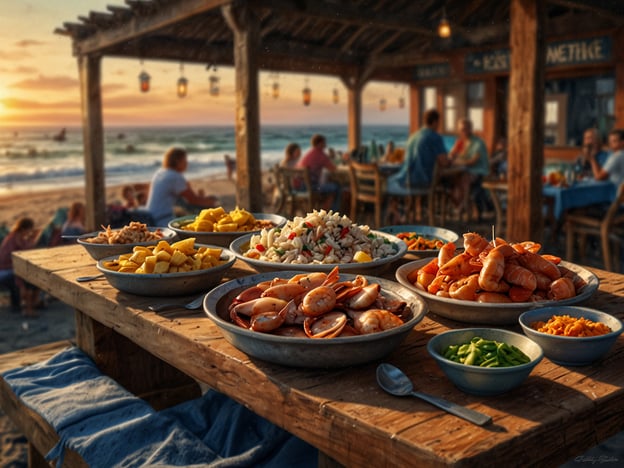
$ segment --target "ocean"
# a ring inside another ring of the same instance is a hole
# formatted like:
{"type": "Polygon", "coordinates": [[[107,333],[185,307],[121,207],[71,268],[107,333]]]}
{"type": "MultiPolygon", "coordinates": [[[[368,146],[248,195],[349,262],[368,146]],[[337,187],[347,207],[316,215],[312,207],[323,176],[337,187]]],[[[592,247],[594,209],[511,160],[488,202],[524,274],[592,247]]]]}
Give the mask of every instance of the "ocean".
{"type": "MultiPolygon", "coordinates": [[[[107,185],[148,182],[156,169],[160,166],[164,152],[172,146],[181,146],[187,149],[189,156],[189,166],[186,174],[189,179],[222,175],[226,173],[224,154],[235,156],[235,135],[233,126],[217,127],[167,127],[105,128],[105,179],[107,185]]],[[[0,129],[0,195],[46,190],[60,187],[84,187],[84,167],[82,133],[81,128],[67,128],[65,141],[55,141],[53,137],[60,129],[29,128],[16,130],[0,129]]],[[[263,169],[268,169],[281,160],[286,146],[289,142],[297,142],[306,152],[312,134],[320,133],[326,136],[329,147],[339,151],[347,151],[347,126],[330,125],[282,126],[273,125],[261,127],[261,162],[263,169]]],[[[370,147],[373,141],[384,146],[391,140],[399,147],[403,147],[408,136],[408,126],[376,126],[362,127],[362,144],[370,147]]],[[[447,146],[452,142],[446,137],[447,146]]]]}

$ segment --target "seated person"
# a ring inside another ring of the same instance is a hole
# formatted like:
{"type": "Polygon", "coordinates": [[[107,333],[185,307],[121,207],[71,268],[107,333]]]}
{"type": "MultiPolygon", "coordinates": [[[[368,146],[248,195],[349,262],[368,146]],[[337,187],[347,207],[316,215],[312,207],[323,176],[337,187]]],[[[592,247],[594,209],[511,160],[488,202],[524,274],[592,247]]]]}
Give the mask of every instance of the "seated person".
{"type": "Polygon", "coordinates": [[[494,151],[489,160],[490,168],[490,177],[494,179],[502,179],[506,178],[507,168],[507,143],[505,138],[501,136],[494,147],[494,151]]]}
{"type": "Polygon", "coordinates": [[[581,153],[576,160],[575,171],[578,178],[590,178],[595,177],[591,162],[594,159],[597,163],[597,167],[602,168],[606,162],[608,156],[608,152],[602,149],[601,139],[598,130],[595,128],[588,128],[583,135],[583,144],[581,153]]]}
{"type": "Polygon", "coordinates": [[[183,174],[187,170],[188,163],[186,150],[175,147],[168,150],[164,155],[162,167],[158,169],[152,178],[146,208],[152,218],[153,226],[166,226],[170,220],[174,218],[174,209],[176,202],[180,197],[190,204],[204,208],[218,207],[219,201],[216,196],[204,196],[195,192],[183,174]]]}
{"type": "Polygon", "coordinates": [[[449,154],[453,166],[466,169],[455,178],[451,192],[451,199],[456,207],[466,206],[467,201],[473,194],[480,216],[487,211],[492,211],[493,207],[491,202],[487,196],[487,192],[481,186],[483,179],[490,171],[487,149],[482,139],[473,134],[472,122],[464,118],[458,121],[458,138],[449,154]]]}
{"type": "Polygon", "coordinates": [[[624,181],[624,129],[614,129],[609,134],[609,147],[612,151],[605,163],[603,167],[600,167],[596,158],[592,158],[590,161],[593,173],[596,180],[604,180],[609,179],[618,188],[624,181]]]}
{"type": "Polygon", "coordinates": [[[295,168],[301,156],[301,147],[296,143],[291,143],[286,146],[285,150],[284,159],[279,163],[280,167],[295,168]]]}
{"type": "Polygon", "coordinates": [[[77,236],[86,233],[85,220],[85,205],[81,202],[73,202],[69,210],[67,219],[63,225],[61,231],[61,236],[77,236]]]}
{"type": "Polygon", "coordinates": [[[337,183],[324,180],[324,170],[331,172],[336,171],[336,166],[325,152],[326,144],[326,138],[322,135],[316,134],[311,137],[311,149],[297,162],[296,166],[301,168],[308,167],[312,187],[312,191],[323,195],[326,200],[326,204],[331,205],[332,211],[338,211],[340,207],[340,200],[341,188],[337,183]]]}
{"type": "MultiPolygon", "coordinates": [[[[34,222],[32,218],[24,217],[17,220],[9,232],[0,245],[0,277],[2,277],[4,282],[8,282],[13,274],[12,253],[16,251],[31,249],[35,247],[39,233],[34,227],[34,222]]],[[[10,286],[13,308],[18,310],[22,299],[24,302],[24,308],[21,314],[25,317],[37,317],[35,310],[35,305],[39,289],[20,278],[13,276],[13,287],[18,289],[19,293],[19,298],[14,290],[10,286]]]]}

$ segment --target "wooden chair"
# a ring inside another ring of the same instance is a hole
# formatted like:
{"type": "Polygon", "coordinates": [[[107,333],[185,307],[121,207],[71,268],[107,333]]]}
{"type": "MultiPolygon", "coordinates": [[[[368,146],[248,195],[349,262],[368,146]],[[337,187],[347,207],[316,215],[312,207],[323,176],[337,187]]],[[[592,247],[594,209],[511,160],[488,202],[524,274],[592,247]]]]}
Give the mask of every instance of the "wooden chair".
{"type": "Polygon", "coordinates": [[[278,191],[277,200],[275,207],[276,212],[290,217],[291,219],[296,214],[298,210],[302,211],[306,214],[314,209],[314,205],[318,198],[311,189],[310,177],[308,168],[291,168],[275,166],[274,170],[275,172],[278,191]]]}
{"type": "Polygon", "coordinates": [[[382,227],[382,212],[384,208],[385,200],[385,194],[384,179],[380,172],[379,167],[375,164],[359,163],[351,161],[349,165],[350,172],[351,200],[350,216],[353,221],[357,220],[358,208],[371,203],[374,207],[374,221],[376,227],[382,227]]]}
{"type": "Polygon", "coordinates": [[[571,212],[566,215],[565,225],[566,235],[566,259],[572,262],[575,242],[578,235],[578,241],[580,257],[584,260],[586,249],[586,238],[589,234],[600,238],[603,261],[606,270],[613,272],[620,270],[620,246],[624,233],[624,213],[620,209],[624,201],[624,183],[618,187],[617,195],[603,216],[592,216],[588,211],[576,212],[571,212]]]}

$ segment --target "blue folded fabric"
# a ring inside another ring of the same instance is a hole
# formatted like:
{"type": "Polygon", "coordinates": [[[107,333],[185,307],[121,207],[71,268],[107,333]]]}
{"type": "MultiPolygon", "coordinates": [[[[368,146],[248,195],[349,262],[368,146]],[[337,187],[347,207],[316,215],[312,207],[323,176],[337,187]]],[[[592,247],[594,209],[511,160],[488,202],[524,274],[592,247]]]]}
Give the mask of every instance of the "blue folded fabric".
{"type": "Polygon", "coordinates": [[[131,394],[113,380],[101,374],[91,359],[78,348],[72,347],[62,351],[45,362],[4,372],[3,378],[24,403],[45,418],[60,436],[60,441],[46,456],[46,460],[57,460],[57,467],[62,465],[65,446],[74,450],[92,467],[195,466],[234,467],[252,466],[256,467],[317,466],[317,450],[224,395],[214,391],[207,392],[202,397],[156,413],[149,404],[131,394]]]}

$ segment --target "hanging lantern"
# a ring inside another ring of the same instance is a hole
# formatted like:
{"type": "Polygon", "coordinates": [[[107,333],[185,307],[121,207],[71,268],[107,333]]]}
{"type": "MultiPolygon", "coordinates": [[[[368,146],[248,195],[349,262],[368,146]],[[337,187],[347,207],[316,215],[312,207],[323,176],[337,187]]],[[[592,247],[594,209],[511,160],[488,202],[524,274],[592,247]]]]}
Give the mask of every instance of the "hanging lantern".
{"type": "Polygon", "coordinates": [[[443,38],[447,38],[451,36],[451,27],[446,15],[445,9],[443,8],[442,18],[441,19],[438,25],[438,29],[437,30],[439,37],[443,38]]]}
{"type": "Polygon", "coordinates": [[[386,100],[385,98],[381,98],[379,102],[379,107],[382,112],[386,110],[386,100]]]}
{"type": "Polygon", "coordinates": [[[398,104],[399,108],[403,109],[405,106],[405,98],[402,96],[400,96],[398,102],[398,104]]]}
{"type": "Polygon", "coordinates": [[[181,63],[180,68],[181,75],[177,82],[177,93],[178,97],[182,98],[186,96],[188,91],[188,81],[183,75],[183,66],[181,63]]]}
{"type": "Polygon", "coordinates": [[[334,88],[332,94],[332,100],[334,104],[338,104],[339,102],[339,93],[337,88],[334,88]]]}
{"type": "Polygon", "coordinates": [[[219,78],[216,74],[216,66],[215,69],[215,74],[211,75],[209,78],[210,87],[209,91],[211,96],[218,96],[220,91],[219,90],[219,78]]]}
{"type": "Polygon", "coordinates": [[[150,87],[150,76],[147,72],[143,71],[139,74],[140,91],[145,93],[149,91],[150,87]]]}
{"type": "Polygon", "coordinates": [[[279,84],[276,80],[272,85],[272,96],[275,100],[276,99],[279,97],[279,84]]]}
{"type": "Polygon", "coordinates": [[[303,99],[303,103],[305,106],[309,106],[311,102],[311,89],[306,85],[302,91],[303,99]]]}

